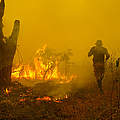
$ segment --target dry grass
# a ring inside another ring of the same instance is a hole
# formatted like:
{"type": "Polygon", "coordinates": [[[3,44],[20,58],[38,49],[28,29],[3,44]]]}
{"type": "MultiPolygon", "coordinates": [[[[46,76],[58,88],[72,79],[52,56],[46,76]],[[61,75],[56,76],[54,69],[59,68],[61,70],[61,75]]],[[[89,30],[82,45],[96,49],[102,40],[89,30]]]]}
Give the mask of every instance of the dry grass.
{"type": "MultiPolygon", "coordinates": [[[[12,91],[8,95],[5,90],[1,90],[0,99],[0,119],[11,120],[15,119],[16,120],[65,120],[110,120],[112,115],[113,120],[118,120],[118,117],[120,117],[120,112],[117,110],[120,110],[118,107],[118,100],[116,96],[116,92],[115,90],[113,91],[112,100],[112,105],[111,102],[111,90],[106,89],[104,95],[100,95],[98,90],[96,89],[98,88],[85,88],[79,89],[72,93],[68,93],[69,96],[68,99],[62,99],[59,103],[55,102],[53,98],[51,97],[52,101],[44,101],[36,100],[36,98],[41,97],[37,94],[34,94],[33,89],[29,87],[25,87],[17,82],[13,82],[10,88],[8,89],[12,91]]],[[[44,84],[43,83],[43,87],[42,90],[44,88],[44,84]]],[[[42,87],[42,82],[41,85],[42,87]]]]}

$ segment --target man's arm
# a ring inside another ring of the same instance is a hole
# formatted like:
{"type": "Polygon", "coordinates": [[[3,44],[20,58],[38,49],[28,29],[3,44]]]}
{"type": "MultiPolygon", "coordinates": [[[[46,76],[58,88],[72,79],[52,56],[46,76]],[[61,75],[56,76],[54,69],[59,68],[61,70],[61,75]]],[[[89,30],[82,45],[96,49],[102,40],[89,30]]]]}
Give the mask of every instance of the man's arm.
{"type": "Polygon", "coordinates": [[[119,67],[120,59],[119,57],[116,61],[116,67],[119,67]]]}
{"type": "Polygon", "coordinates": [[[92,56],[93,55],[94,47],[92,47],[88,53],[88,57],[92,56]]]}
{"type": "Polygon", "coordinates": [[[110,57],[110,55],[107,49],[105,47],[105,51],[106,59],[107,61],[110,57]]]}

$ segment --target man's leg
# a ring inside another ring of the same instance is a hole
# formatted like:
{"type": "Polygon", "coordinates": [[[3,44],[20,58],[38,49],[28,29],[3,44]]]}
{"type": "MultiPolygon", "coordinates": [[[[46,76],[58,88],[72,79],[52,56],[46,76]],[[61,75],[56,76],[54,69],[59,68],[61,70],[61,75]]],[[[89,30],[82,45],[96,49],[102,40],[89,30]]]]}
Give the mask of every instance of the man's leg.
{"type": "Polygon", "coordinates": [[[94,69],[96,80],[97,80],[97,84],[101,94],[103,94],[102,83],[102,81],[104,77],[104,65],[94,65],[94,69]]]}
{"type": "Polygon", "coordinates": [[[100,93],[104,94],[103,93],[102,83],[102,79],[98,79],[97,81],[98,87],[100,91],[100,93]]]}

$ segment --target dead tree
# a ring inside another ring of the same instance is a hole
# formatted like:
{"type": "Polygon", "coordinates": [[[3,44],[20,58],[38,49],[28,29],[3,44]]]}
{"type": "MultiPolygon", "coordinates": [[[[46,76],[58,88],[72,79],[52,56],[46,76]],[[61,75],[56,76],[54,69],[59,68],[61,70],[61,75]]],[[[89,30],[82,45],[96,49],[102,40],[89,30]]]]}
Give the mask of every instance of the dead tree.
{"type": "Polygon", "coordinates": [[[20,27],[20,22],[19,20],[15,20],[14,25],[12,32],[12,33],[9,38],[4,37],[3,30],[2,31],[3,27],[2,17],[4,16],[4,12],[5,6],[4,0],[1,0],[0,7],[0,88],[4,88],[9,86],[11,82],[11,75],[12,67],[13,59],[15,54],[17,43],[18,36],[20,27]]]}

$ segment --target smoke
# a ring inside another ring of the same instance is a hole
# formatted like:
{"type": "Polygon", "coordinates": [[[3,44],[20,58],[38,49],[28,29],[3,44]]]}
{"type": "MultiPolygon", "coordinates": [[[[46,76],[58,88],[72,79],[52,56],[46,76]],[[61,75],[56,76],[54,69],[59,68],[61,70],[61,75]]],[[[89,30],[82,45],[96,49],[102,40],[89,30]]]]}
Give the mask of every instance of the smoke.
{"type": "MultiPolygon", "coordinates": [[[[118,16],[120,9],[119,5],[120,1],[118,0],[114,1],[110,0],[103,1],[105,0],[98,1],[92,0],[91,1],[87,0],[86,1],[82,0],[76,0],[72,1],[68,0],[60,0],[62,1],[50,0],[52,1],[47,0],[43,1],[39,0],[32,1],[34,0],[27,1],[23,0],[18,1],[14,0],[9,0],[11,1],[6,1],[6,5],[4,21],[4,32],[7,37],[9,34],[13,25],[12,24],[15,19],[20,19],[21,23],[21,29],[18,42],[18,48],[21,52],[22,58],[24,63],[28,63],[31,61],[32,57],[37,50],[43,46],[41,45],[47,44],[51,48],[56,49],[59,51],[63,51],[67,49],[72,49],[74,55],[72,58],[73,63],[76,63],[72,66],[71,71],[76,74],[77,74],[78,78],[73,81],[72,85],[68,85],[61,86],[52,91],[52,90],[48,91],[50,95],[57,94],[60,92],[64,91],[66,92],[72,90],[72,88],[78,89],[88,85],[95,80],[93,71],[92,62],[87,56],[89,49],[93,46],[97,39],[102,39],[105,47],[107,47],[110,52],[110,54],[118,48],[119,48],[119,42],[120,36],[119,32],[120,24],[120,16],[118,16]]],[[[31,84],[35,85],[38,82],[30,82],[26,84],[31,86],[31,84]]],[[[16,52],[17,57],[18,52],[16,52]]]]}
{"type": "Polygon", "coordinates": [[[89,1],[90,0],[85,1],[81,0],[69,1],[68,0],[64,1],[63,0],[59,1],[54,0],[50,1],[49,0],[43,1],[39,0],[33,1],[34,0],[26,1],[22,0],[20,1],[13,0],[9,1],[6,1],[5,15],[4,20],[4,32],[6,36],[9,36],[9,34],[11,30],[13,22],[16,19],[20,19],[21,23],[21,29],[19,38],[18,42],[21,47],[18,48],[21,49],[23,57],[25,62],[29,62],[34,52],[42,46],[41,43],[43,44],[46,43],[49,47],[60,50],[69,49],[69,48],[73,49],[74,55],[74,60],[80,59],[82,63],[83,59],[84,61],[83,56],[85,56],[89,49],[95,42],[98,39],[102,39],[105,46],[109,49],[115,48],[119,48],[119,42],[118,42],[120,38],[119,31],[120,25],[119,20],[120,22],[120,18],[118,15],[120,8],[118,7],[119,3],[119,1],[117,0],[113,2],[112,0],[106,1],[103,0],[99,1],[93,1],[95,0],[89,1]],[[43,42],[40,41],[44,41],[44,43],[43,42]]]}

